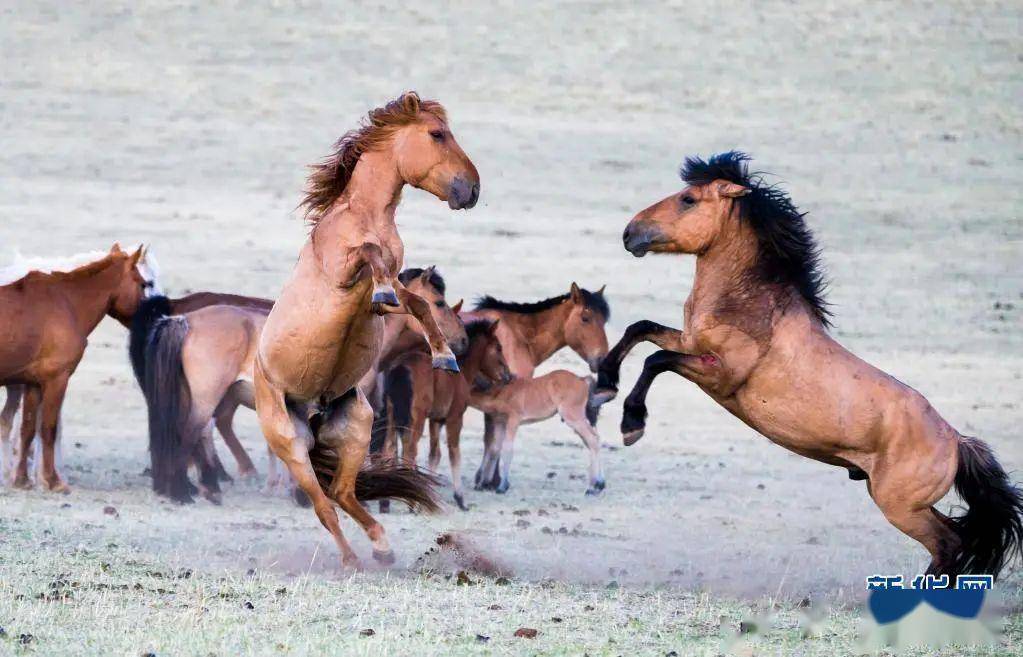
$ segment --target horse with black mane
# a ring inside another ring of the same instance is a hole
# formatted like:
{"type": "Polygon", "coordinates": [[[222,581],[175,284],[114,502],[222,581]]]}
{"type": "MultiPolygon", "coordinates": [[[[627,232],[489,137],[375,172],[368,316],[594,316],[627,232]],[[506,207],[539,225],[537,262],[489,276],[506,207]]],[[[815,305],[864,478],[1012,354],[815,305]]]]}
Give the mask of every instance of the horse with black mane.
{"type": "Polygon", "coordinates": [[[995,575],[1023,545],[1023,498],[985,443],[956,432],[920,393],[850,353],[829,335],[830,314],[824,298],[818,247],[802,214],[784,191],[748,171],[748,155],[730,151],[705,160],[688,157],[681,172],[686,187],[635,215],[623,233],[624,247],[638,258],[648,253],[696,254],[696,276],[684,310],[681,331],[644,320],[631,325],[600,366],[598,386],[606,397],[616,394],[621,361],[638,342],[651,341],[661,349],[646,359],[642,374],[625,403],[622,429],[626,446],[643,436],[646,414],[645,397],[656,376],[671,371],[695,383],[724,408],[774,442],[801,455],[848,469],[851,479],[866,479],[868,492],[890,523],[925,546],[932,556],[928,572],[937,574],[982,573],[995,575]],[[963,515],[949,517],[933,507],[954,486],[969,508],[963,515]]]}

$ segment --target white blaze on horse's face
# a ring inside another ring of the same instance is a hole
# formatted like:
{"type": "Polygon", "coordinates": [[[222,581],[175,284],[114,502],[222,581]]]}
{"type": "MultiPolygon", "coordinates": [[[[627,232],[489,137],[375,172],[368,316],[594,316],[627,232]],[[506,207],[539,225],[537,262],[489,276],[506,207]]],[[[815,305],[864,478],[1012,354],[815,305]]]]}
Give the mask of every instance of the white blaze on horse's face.
{"type": "Polygon", "coordinates": [[[690,186],[660,201],[637,214],[629,223],[623,235],[624,247],[638,258],[649,252],[700,254],[708,249],[731,214],[735,199],[749,193],[749,188],[719,179],[708,185],[690,186]]]}
{"type": "Polygon", "coordinates": [[[446,123],[432,114],[420,112],[421,119],[400,129],[395,138],[395,146],[399,171],[406,182],[426,191],[447,202],[452,209],[471,208],[477,203],[480,189],[480,177],[474,165],[458,144],[446,123]]]}
{"type": "Polygon", "coordinates": [[[142,257],[137,266],[138,272],[142,278],[143,282],[143,298],[149,298],[163,295],[163,291],[158,281],[159,275],[159,265],[150,248],[144,248],[142,257]]]}

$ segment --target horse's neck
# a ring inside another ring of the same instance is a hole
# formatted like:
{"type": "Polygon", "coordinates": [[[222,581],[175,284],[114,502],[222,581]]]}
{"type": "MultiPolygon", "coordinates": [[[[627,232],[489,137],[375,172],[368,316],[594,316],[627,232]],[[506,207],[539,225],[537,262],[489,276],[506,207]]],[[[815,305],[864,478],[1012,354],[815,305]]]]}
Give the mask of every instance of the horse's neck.
{"type": "Polygon", "coordinates": [[[475,339],[469,343],[463,362],[459,362],[459,368],[464,379],[471,387],[482,367],[482,359],[485,354],[485,349],[482,345],[478,345],[475,339]]]}
{"type": "Polygon", "coordinates": [[[564,330],[571,304],[567,301],[551,308],[535,313],[518,313],[510,314],[516,333],[522,337],[525,347],[529,353],[534,367],[542,363],[567,344],[564,330]]]}
{"type": "Polygon", "coordinates": [[[73,310],[76,325],[81,335],[85,336],[91,333],[103,318],[110,311],[114,291],[121,281],[113,261],[108,266],[94,272],[78,276],[70,276],[56,282],[73,310]]]}
{"type": "Polygon", "coordinates": [[[366,233],[378,234],[396,232],[394,217],[405,182],[399,173],[396,161],[389,150],[365,152],[357,162],[344,191],[335,203],[347,205],[347,214],[351,219],[349,228],[354,227],[366,233]]]}

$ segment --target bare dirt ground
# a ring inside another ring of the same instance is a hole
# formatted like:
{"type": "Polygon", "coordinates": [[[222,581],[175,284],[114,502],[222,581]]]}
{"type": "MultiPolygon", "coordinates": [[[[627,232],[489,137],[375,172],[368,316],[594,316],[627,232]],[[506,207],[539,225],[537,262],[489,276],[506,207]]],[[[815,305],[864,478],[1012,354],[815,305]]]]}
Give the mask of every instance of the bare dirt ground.
{"type": "MultiPolygon", "coordinates": [[[[453,213],[427,194],[410,189],[398,213],[409,265],[439,264],[454,300],[485,294],[529,301],[605,282],[613,311],[610,338],[641,317],[678,325],[693,261],[670,257],[635,260],[621,248],[620,231],[632,214],[678,187],[676,169],[683,155],[741,148],[779,178],[808,215],[824,249],[839,340],[920,391],[960,430],[990,442],[1008,470],[1022,470],[1023,270],[1020,7],[1017,3],[827,2],[692,6],[681,3],[370,3],[344,9],[316,1],[257,8],[231,3],[5,4],[0,18],[0,251],[62,254],[138,241],[153,245],[169,294],[211,289],[273,297],[293,263],[306,231],[294,214],[305,172],[367,110],[410,88],[447,104],[456,136],[482,173],[482,203],[469,213],[453,213]]],[[[394,569],[347,576],[337,570],[334,549],[312,514],[243,481],[228,489],[224,506],[180,508],[156,499],[148,488],[145,410],[127,364],[125,332],[109,319],[95,333],[67,397],[64,438],[71,497],[0,489],[0,653],[37,650],[48,654],[305,654],[325,651],[358,654],[717,654],[742,619],[776,612],[775,628],[750,648],[760,654],[846,654],[852,651],[864,576],[878,572],[918,573],[925,565],[924,550],[890,526],[846,472],[792,455],[755,434],[681,379],[661,379],[651,397],[649,434],[633,448],[620,448],[618,401],[600,417],[609,490],[599,499],[583,498],[585,455],[571,431],[554,421],[522,429],[509,495],[470,494],[471,511],[427,518],[398,512],[384,519],[400,558],[394,569]],[[507,587],[488,577],[461,587],[441,559],[419,557],[447,530],[462,530],[514,573],[507,587]],[[803,639],[799,601],[809,596],[817,622],[803,639]],[[539,629],[536,640],[511,636],[520,625],[539,629]]],[[[240,433],[265,473],[265,452],[252,413],[241,411],[240,433]]],[[[1023,619],[1014,612],[1000,647],[976,654],[1021,654],[1023,619]]],[[[463,437],[470,474],[480,456],[481,417],[473,411],[463,437]]],[[[548,364],[584,372],[583,362],[565,351],[548,364]]],[[[1003,589],[1018,610],[1021,577],[1012,574],[1003,589]]],[[[368,562],[369,544],[347,520],[344,528],[368,562]]],[[[622,381],[635,380],[646,348],[629,359],[622,381]]]]}

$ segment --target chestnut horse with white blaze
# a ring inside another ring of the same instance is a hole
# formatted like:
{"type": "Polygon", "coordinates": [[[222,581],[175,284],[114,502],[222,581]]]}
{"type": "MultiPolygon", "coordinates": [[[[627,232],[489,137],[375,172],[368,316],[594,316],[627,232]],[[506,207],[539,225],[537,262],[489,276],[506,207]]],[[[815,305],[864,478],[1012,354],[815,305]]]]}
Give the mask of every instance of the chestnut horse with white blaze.
{"type": "Polygon", "coordinates": [[[26,489],[31,486],[28,474],[28,459],[32,442],[38,432],[42,445],[40,472],[42,483],[49,491],[62,492],[70,490],[55,468],[55,449],[61,410],[69,379],[76,369],[85,351],[88,337],[106,314],[127,326],[145,294],[154,284],[143,266],[144,248],[128,253],[115,244],[108,253],[88,254],[89,262],[78,262],[66,270],[31,268],[12,277],[5,275],[0,288],[0,386],[8,386],[8,412],[17,409],[17,392],[23,392],[23,419],[13,486],[26,489]]]}
{"type": "Polygon", "coordinates": [[[395,498],[426,510],[436,510],[435,478],[398,460],[366,459],[374,411],[357,384],[377,359],[383,331],[383,312],[410,313],[424,326],[434,367],[457,371],[457,361],[431,314],[428,302],[407,290],[397,278],[404,261],[404,247],[395,223],[395,211],[405,184],[426,190],[455,209],[474,207],[479,195],[479,173],[452,136],[443,106],[409,93],[369,113],[366,126],[342,136],[333,155],[313,170],[303,204],[313,228],[294,269],[264,325],[254,364],[255,403],[260,425],[271,449],[285,464],[297,486],[310,498],[316,515],[336,541],[343,567],[357,566],[359,560],[342,533],[335,505],[352,517],[369,536],[376,560],[389,564],[395,560],[383,527],[362,505],[359,500],[395,498]]]}
{"type": "Polygon", "coordinates": [[[817,246],[802,214],[779,188],[748,172],[746,154],[729,151],[706,160],[688,158],[681,173],[687,187],[637,214],[629,223],[623,237],[625,248],[638,258],[648,253],[679,253],[696,255],[696,278],[684,307],[681,331],[646,321],[632,324],[601,365],[598,384],[607,396],[616,392],[620,364],[632,347],[646,339],[662,349],[647,358],[641,376],[626,401],[622,427],[626,446],[634,443],[643,435],[646,414],[645,397],[654,377],[669,370],[693,382],[727,410],[772,441],[798,454],[848,469],[850,478],[867,480],[868,493],[893,525],[925,546],[932,558],[927,572],[938,574],[983,573],[997,576],[1006,561],[1023,547],[1023,498],[985,443],[956,432],[920,393],[848,352],[828,334],[829,314],[823,298],[817,246]],[[948,517],[934,507],[954,486],[969,508],[962,516],[948,517]]]}

